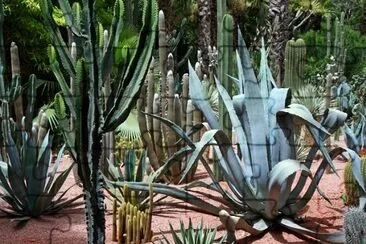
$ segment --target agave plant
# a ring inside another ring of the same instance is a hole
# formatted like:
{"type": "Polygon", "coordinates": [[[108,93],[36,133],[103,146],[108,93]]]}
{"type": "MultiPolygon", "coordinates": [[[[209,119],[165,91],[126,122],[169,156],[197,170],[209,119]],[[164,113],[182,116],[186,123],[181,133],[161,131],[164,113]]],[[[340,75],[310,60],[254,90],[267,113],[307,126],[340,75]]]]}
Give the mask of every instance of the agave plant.
{"type": "MultiPolygon", "coordinates": [[[[260,70],[257,79],[251,64],[250,56],[240,32],[239,33],[239,48],[236,53],[238,67],[239,85],[239,94],[231,98],[221,84],[216,80],[217,88],[229,114],[233,128],[237,136],[240,155],[236,154],[230,138],[224,133],[207,101],[202,96],[202,86],[192,67],[189,65],[190,75],[189,80],[190,84],[191,98],[195,106],[202,111],[211,129],[204,133],[199,142],[194,143],[184,134],[183,130],[170,121],[161,120],[172,128],[187,142],[187,146],[178,152],[162,167],[155,173],[156,177],[165,172],[169,166],[181,157],[191,154],[182,178],[200,159],[213,182],[197,181],[188,185],[183,189],[154,183],[154,191],[174,197],[189,203],[203,212],[218,216],[226,228],[228,233],[227,238],[230,242],[235,240],[235,229],[242,229],[254,235],[261,234],[272,226],[279,225],[305,236],[310,236],[323,241],[344,243],[344,236],[343,232],[331,233],[321,233],[304,228],[295,222],[294,218],[299,211],[307,205],[316,190],[329,202],[327,196],[319,189],[318,185],[325,170],[329,166],[337,174],[332,159],[347,150],[351,157],[353,171],[357,171],[360,165],[360,159],[354,151],[341,148],[336,148],[329,152],[323,142],[338,128],[343,125],[347,117],[345,113],[335,110],[327,109],[320,121],[315,120],[307,108],[299,104],[291,104],[291,93],[289,89],[276,87],[267,63],[264,45],[262,44],[260,70]],[[298,124],[305,124],[314,141],[304,163],[297,160],[296,146],[294,142],[295,128],[298,124]],[[203,151],[212,144],[229,191],[225,190],[216,180],[210,167],[202,156],[203,151]],[[213,204],[203,201],[200,196],[213,196],[206,191],[192,192],[192,187],[206,187],[210,190],[218,192],[223,197],[214,199],[228,208],[220,208],[213,204]],[[317,151],[322,152],[323,158],[314,175],[309,171],[317,151]],[[300,171],[302,175],[295,181],[295,174],[300,171]],[[305,186],[308,176],[311,183],[305,186]],[[300,195],[304,190],[305,194],[300,195]]],[[[113,182],[114,185],[128,185],[131,189],[148,190],[148,185],[143,183],[127,182],[113,182]]]]}
{"type": "MultiPolygon", "coordinates": [[[[189,218],[189,223],[188,228],[185,227],[183,222],[181,219],[180,224],[181,239],[178,235],[171,224],[169,223],[174,243],[175,244],[213,244],[215,240],[216,233],[216,229],[213,229],[205,228],[204,229],[202,219],[201,222],[197,227],[198,228],[193,228],[191,218],[189,218]]],[[[165,235],[164,238],[166,244],[170,244],[170,243],[166,237],[165,235]]],[[[224,237],[217,243],[221,244],[224,240],[224,237]]]]}
{"type": "Polygon", "coordinates": [[[366,144],[366,117],[365,119],[366,111],[366,107],[361,104],[363,103],[357,103],[352,110],[354,117],[354,118],[350,126],[346,125],[345,127],[346,143],[348,147],[349,148],[359,153],[363,151],[366,144]]]}
{"type": "Polygon", "coordinates": [[[8,206],[0,209],[3,212],[10,216],[31,218],[54,213],[66,207],[72,206],[76,200],[83,195],[79,195],[69,199],[64,198],[65,194],[69,191],[70,187],[60,195],[60,190],[73,166],[71,165],[60,174],[57,173],[65,147],[64,145],[59,152],[53,167],[51,167],[52,156],[51,145],[51,140],[48,132],[39,147],[36,142],[35,137],[23,131],[22,136],[22,147],[18,150],[11,135],[8,135],[6,146],[8,158],[7,162],[0,162],[1,167],[0,174],[0,187],[2,194],[1,198],[8,203],[8,206]]]}

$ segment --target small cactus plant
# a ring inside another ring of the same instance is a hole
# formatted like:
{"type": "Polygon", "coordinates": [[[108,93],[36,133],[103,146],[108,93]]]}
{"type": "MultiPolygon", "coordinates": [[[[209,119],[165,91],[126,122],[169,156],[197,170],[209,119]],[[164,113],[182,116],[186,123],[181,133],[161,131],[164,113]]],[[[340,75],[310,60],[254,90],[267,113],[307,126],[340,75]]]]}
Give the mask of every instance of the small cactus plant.
{"type": "Polygon", "coordinates": [[[124,201],[118,206],[117,199],[113,199],[112,228],[112,241],[118,241],[119,244],[126,243],[131,243],[131,242],[135,244],[144,243],[151,241],[153,233],[151,230],[152,206],[153,204],[153,193],[152,184],[150,184],[149,203],[147,209],[139,209],[140,207],[136,199],[136,195],[135,191],[129,190],[126,184],[124,190],[124,201]]]}

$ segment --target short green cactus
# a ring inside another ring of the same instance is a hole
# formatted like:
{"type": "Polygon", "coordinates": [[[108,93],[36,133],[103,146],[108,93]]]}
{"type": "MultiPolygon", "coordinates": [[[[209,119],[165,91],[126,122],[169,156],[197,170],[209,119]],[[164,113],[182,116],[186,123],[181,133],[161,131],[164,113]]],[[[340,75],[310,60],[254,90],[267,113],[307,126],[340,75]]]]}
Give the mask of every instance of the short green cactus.
{"type": "Polygon", "coordinates": [[[152,208],[153,202],[153,195],[152,184],[150,184],[150,194],[148,207],[145,209],[140,209],[140,207],[136,200],[136,195],[135,191],[131,191],[125,184],[124,189],[124,200],[118,208],[118,204],[117,199],[113,199],[112,226],[112,241],[118,241],[119,244],[126,243],[131,243],[131,242],[135,244],[144,243],[151,241],[153,233],[151,230],[152,208]]]}
{"type": "MultiPolygon", "coordinates": [[[[352,171],[352,165],[350,161],[348,161],[345,166],[344,171],[344,176],[345,196],[345,204],[351,206],[358,206],[359,204],[360,191],[360,187],[357,182],[352,171]]],[[[361,170],[363,175],[366,176],[366,157],[362,157],[361,162],[361,170]]]]}

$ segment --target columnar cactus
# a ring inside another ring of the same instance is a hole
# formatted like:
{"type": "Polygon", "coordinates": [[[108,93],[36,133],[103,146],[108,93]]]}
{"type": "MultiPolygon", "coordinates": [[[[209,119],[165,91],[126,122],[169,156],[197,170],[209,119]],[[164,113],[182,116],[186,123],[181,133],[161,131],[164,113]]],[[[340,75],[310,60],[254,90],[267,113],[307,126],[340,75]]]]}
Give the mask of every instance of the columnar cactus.
{"type": "Polygon", "coordinates": [[[71,155],[78,166],[78,172],[83,184],[87,226],[89,243],[105,243],[105,233],[104,198],[102,186],[103,178],[101,173],[100,164],[102,153],[102,140],[104,134],[115,130],[127,117],[135,102],[144,80],[149,64],[154,46],[155,36],[155,28],[157,24],[157,4],[155,0],[145,0],[143,9],[144,13],[137,47],[126,67],[119,68],[118,73],[124,76],[116,77],[111,89],[112,92],[105,103],[103,89],[110,77],[114,60],[115,47],[118,43],[123,26],[124,4],[122,0],[116,0],[108,40],[104,49],[102,44],[103,32],[97,21],[95,0],[84,1],[80,13],[80,21],[82,28],[77,26],[78,16],[74,15],[68,0],[58,0],[59,5],[65,17],[66,24],[76,38],[75,42],[80,53],[76,62],[71,57],[70,53],[58,27],[53,18],[54,7],[51,0],[42,0],[40,4],[45,24],[52,37],[55,55],[50,57],[51,67],[59,83],[67,105],[71,114],[75,117],[75,137],[65,130],[64,137],[71,155]],[[63,68],[77,83],[74,97],[70,91],[70,87],[66,81],[58,60],[60,60],[63,68]]]}
{"type": "MultiPolygon", "coordinates": [[[[198,111],[192,112],[192,116],[188,111],[190,111],[188,96],[188,75],[186,74],[182,77],[183,87],[182,97],[175,93],[175,83],[173,71],[171,70],[174,66],[172,62],[175,58],[169,53],[167,61],[169,68],[166,79],[167,85],[160,85],[160,89],[157,94],[155,91],[154,67],[153,62],[150,66],[148,73],[145,87],[141,91],[139,100],[137,104],[139,125],[144,145],[148,148],[148,156],[152,167],[156,170],[170,157],[184,145],[177,143],[177,138],[174,131],[166,126],[162,125],[158,119],[154,119],[150,116],[145,116],[142,112],[156,115],[172,121],[178,125],[186,129],[187,134],[193,124],[197,124],[202,122],[202,116],[198,111]]],[[[182,168],[182,163],[175,163],[170,169],[170,175],[173,182],[177,183],[180,179],[180,175],[182,168]]],[[[186,180],[190,181],[194,174],[194,169],[186,180]]],[[[199,134],[197,131],[193,136],[197,137],[196,140],[199,140],[199,134]]],[[[163,83],[163,78],[160,82],[163,83]]]]}
{"type": "Polygon", "coordinates": [[[286,45],[285,54],[285,69],[284,86],[297,90],[304,85],[305,70],[306,52],[306,45],[303,39],[297,39],[296,41],[292,40],[289,40],[286,45]]]}

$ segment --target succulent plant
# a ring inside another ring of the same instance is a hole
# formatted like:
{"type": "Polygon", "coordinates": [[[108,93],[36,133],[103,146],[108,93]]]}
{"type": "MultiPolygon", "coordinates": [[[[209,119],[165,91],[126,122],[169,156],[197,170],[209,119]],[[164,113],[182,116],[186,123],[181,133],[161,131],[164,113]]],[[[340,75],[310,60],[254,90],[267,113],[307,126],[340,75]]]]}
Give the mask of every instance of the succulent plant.
{"type": "Polygon", "coordinates": [[[3,194],[1,197],[9,206],[0,209],[3,212],[13,217],[38,217],[41,215],[52,214],[64,208],[72,206],[76,200],[82,197],[82,194],[69,199],[63,198],[70,188],[60,194],[60,190],[72,168],[72,164],[64,171],[60,174],[57,172],[62,158],[65,146],[62,147],[58,154],[53,168],[51,168],[52,155],[51,146],[51,140],[48,132],[39,146],[36,141],[37,135],[24,132],[22,134],[22,144],[21,148],[17,148],[11,135],[7,136],[6,144],[8,159],[6,162],[1,162],[0,179],[1,183],[0,188],[3,194]]]}
{"type": "MultiPolygon", "coordinates": [[[[216,229],[210,229],[203,226],[203,222],[201,219],[201,223],[195,228],[193,227],[192,222],[190,217],[189,220],[188,228],[185,227],[183,222],[181,219],[180,224],[180,229],[181,237],[178,236],[178,235],[171,224],[169,223],[171,232],[173,237],[173,243],[178,244],[213,244],[215,240],[216,233],[216,229]]],[[[165,244],[170,244],[170,243],[166,237],[164,235],[165,244]]],[[[224,243],[224,237],[216,243],[220,243],[218,244],[224,243]]]]}
{"type": "MultiPolygon", "coordinates": [[[[330,201],[324,193],[320,191],[318,185],[328,164],[335,173],[332,159],[341,153],[348,151],[352,160],[352,165],[354,172],[360,165],[360,158],[354,151],[341,148],[336,148],[329,152],[323,142],[342,125],[348,116],[344,113],[336,110],[327,110],[319,122],[315,120],[307,108],[299,104],[291,104],[291,96],[289,89],[276,87],[266,60],[266,54],[263,43],[261,51],[261,62],[259,76],[255,76],[251,63],[251,59],[240,32],[239,35],[237,56],[239,79],[238,85],[240,93],[231,99],[219,81],[216,81],[217,89],[225,104],[238,140],[238,149],[240,153],[236,154],[231,141],[225,134],[207,101],[202,98],[202,84],[190,65],[190,96],[196,107],[202,111],[211,129],[203,134],[200,141],[195,143],[175,124],[160,118],[162,122],[169,124],[183,140],[187,143],[186,147],[180,150],[164,164],[159,170],[154,173],[156,177],[166,172],[172,163],[188,154],[190,155],[183,177],[190,169],[194,165],[200,160],[213,182],[201,181],[195,181],[182,188],[154,183],[154,192],[171,196],[184,201],[194,206],[199,211],[218,216],[227,230],[227,242],[235,241],[235,230],[242,229],[253,235],[257,235],[269,230],[272,226],[279,225],[299,234],[316,238],[323,241],[339,243],[344,243],[344,233],[321,233],[307,229],[294,222],[293,218],[310,200],[316,190],[328,201],[330,201]],[[305,124],[313,137],[314,141],[304,163],[297,160],[296,149],[294,141],[296,123],[305,124]],[[223,189],[221,185],[216,180],[210,167],[202,156],[203,150],[212,144],[225,180],[229,187],[229,191],[223,189]],[[229,208],[228,211],[208,202],[204,201],[201,197],[212,196],[209,190],[218,192],[223,197],[213,199],[229,208]],[[322,153],[323,159],[314,174],[309,169],[318,150],[322,153]],[[198,187],[206,187],[208,191],[191,192],[191,188],[198,187]],[[295,181],[295,174],[298,170],[302,172],[300,178],[295,181]],[[305,184],[308,177],[310,177],[310,185],[305,184]],[[299,195],[305,190],[305,195],[299,195]]],[[[117,186],[127,185],[131,189],[148,191],[147,183],[127,182],[110,182],[117,186]]]]}
{"type": "Polygon", "coordinates": [[[305,72],[306,50],[306,45],[303,39],[299,39],[295,40],[289,40],[286,45],[285,52],[285,67],[284,86],[292,89],[296,91],[304,85],[305,80],[305,72]]]}
{"type": "MultiPolygon", "coordinates": [[[[104,243],[105,237],[104,196],[102,188],[103,179],[100,161],[103,157],[102,153],[103,145],[103,138],[106,133],[113,131],[126,119],[135,102],[145,77],[150,61],[155,41],[155,30],[157,23],[157,4],[155,0],[144,0],[142,22],[136,49],[130,53],[129,63],[118,68],[117,77],[111,77],[116,48],[123,29],[124,4],[122,0],[116,0],[110,28],[106,31],[99,25],[96,11],[95,0],[83,1],[80,7],[75,6],[74,11],[68,0],[59,0],[58,4],[64,15],[66,24],[70,28],[75,44],[70,44],[76,46],[76,59],[71,55],[59,29],[53,18],[54,7],[51,0],[42,0],[40,4],[43,18],[47,29],[52,37],[53,47],[50,52],[50,62],[51,68],[60,86],[67,106],[74,121],[74,134],[65,129],[64,136],[70,154],[78,166],[78,173],[83,186],[84,194],[86,219],[89,243],[104,243]],[[74,94],[66,79],[62,70],[66,71],[69,76],[74,80],[74,94]],[[111,93],[103,92],[103,88],[108,91],[110,85],[111,93]]],[[[111,154],[107,153],[107,157],[111,154]]]]}

